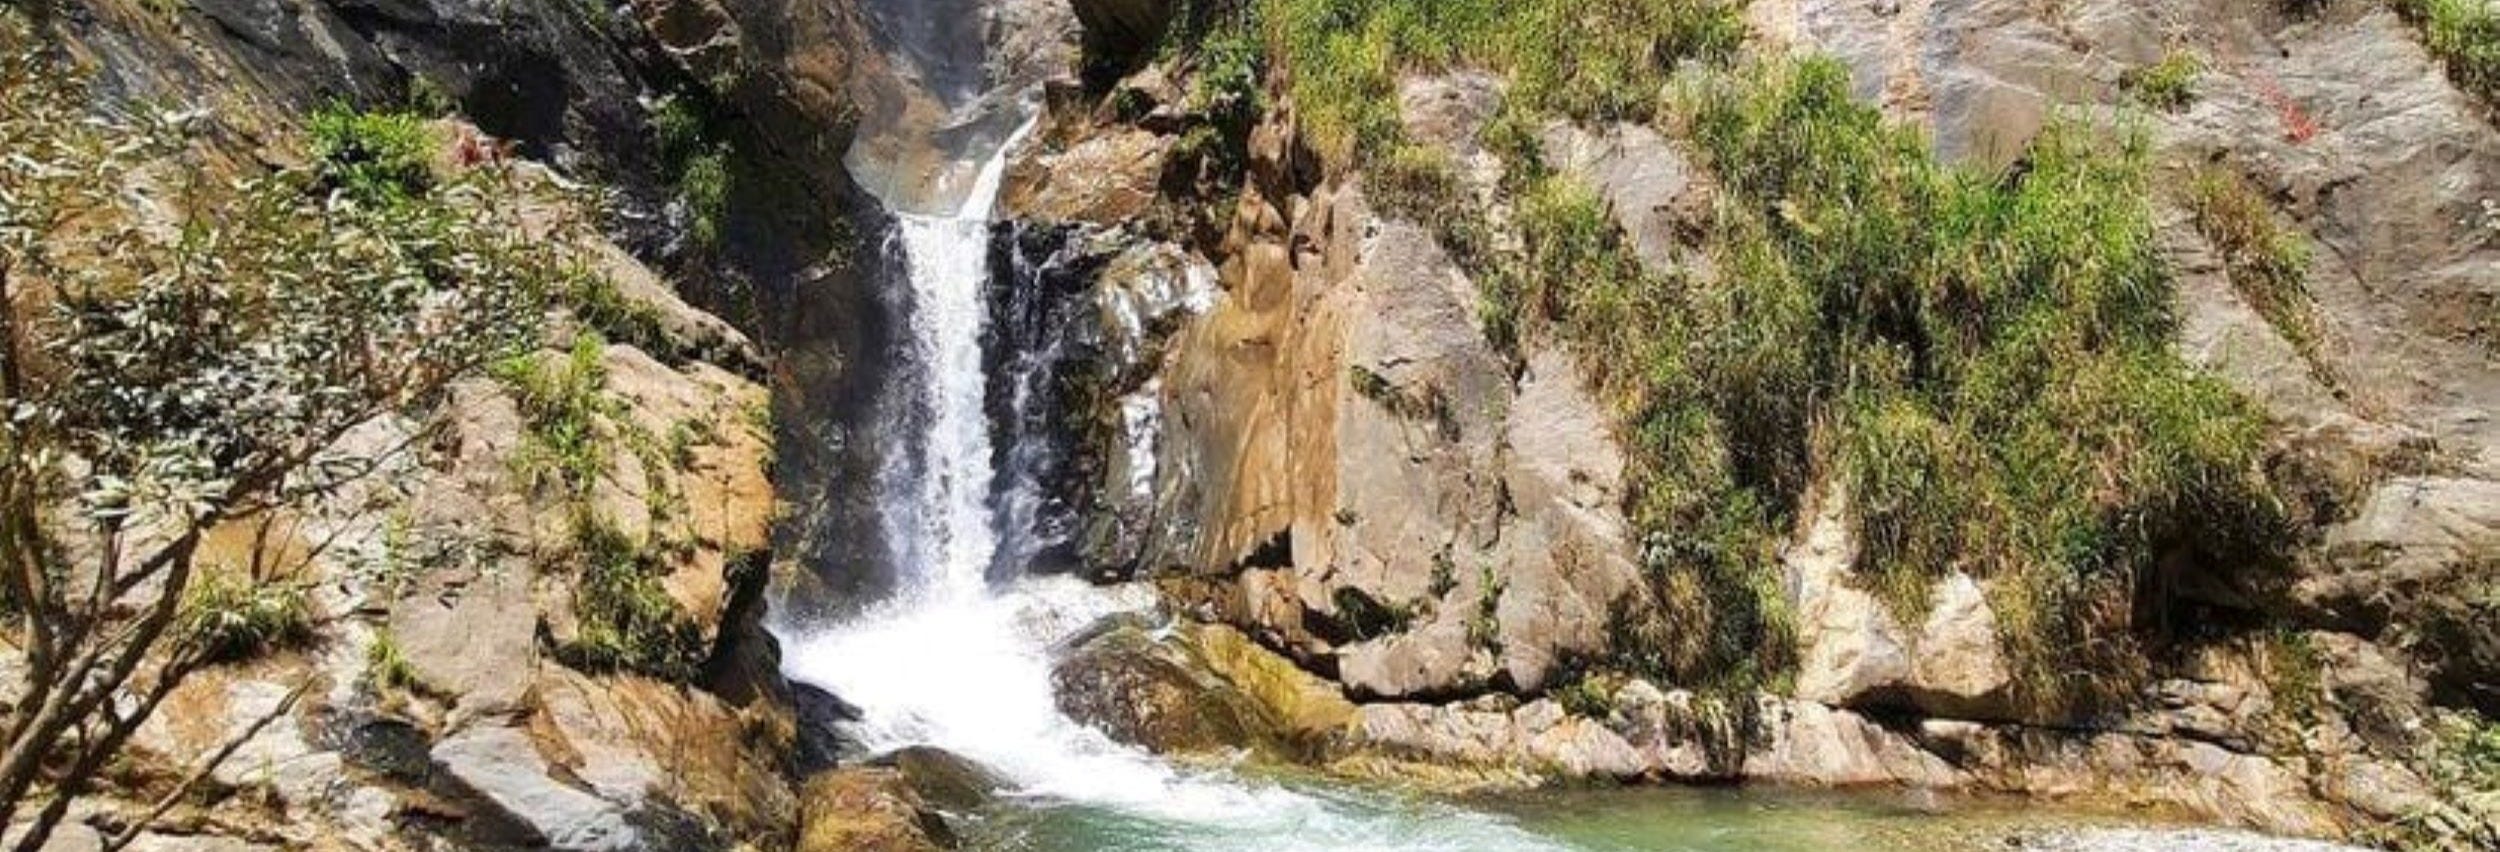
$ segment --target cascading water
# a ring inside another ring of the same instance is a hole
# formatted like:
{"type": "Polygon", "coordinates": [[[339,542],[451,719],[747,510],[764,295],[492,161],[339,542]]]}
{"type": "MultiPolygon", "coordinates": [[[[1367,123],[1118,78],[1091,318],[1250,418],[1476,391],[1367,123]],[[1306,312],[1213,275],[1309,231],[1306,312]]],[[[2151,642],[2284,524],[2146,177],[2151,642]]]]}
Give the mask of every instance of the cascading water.
{"type": "Polygon", "coordinates": [[[1033,496],[1002,493],[993,460],[1015,456],[996,451],[984,405],[990,383],[983,352],[991,211],[1012,139],[988,158],[961,210],[951,215],[900,214],[897,225],[909,283],[906,357],[916,368],[920,429],[881,437],[897,450],[880,483],[890,547],[898,558],[899,589],[889,600],[848,622],[816,633],[786,636],[791,677],[827,688],[862,710],[850,734],[873,753],[919,744],[940,747],[977,761],[1011,781],[1016,796],[1038,806],[1094,808],[1122,826],[1116,837],[1087,838],[1084,849],[1535,849],[1544,844],[1494,818],[1385,797],[1301,791],[1215,769],[1182,769],[1077,724],[1058,711],[1050,678],[1051,648],[1099,618],[1151,605],[1146,590],[1097,589],[1070,578],[1018,578],[991,583],[1005,523],[1022,522],[1030,513],[994,509],[1033,496]]]}

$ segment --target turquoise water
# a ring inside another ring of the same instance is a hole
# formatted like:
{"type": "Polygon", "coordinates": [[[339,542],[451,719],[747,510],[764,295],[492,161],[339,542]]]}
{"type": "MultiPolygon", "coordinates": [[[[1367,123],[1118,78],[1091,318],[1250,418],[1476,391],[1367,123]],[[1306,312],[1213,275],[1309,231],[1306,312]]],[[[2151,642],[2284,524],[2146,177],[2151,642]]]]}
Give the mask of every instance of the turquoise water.
{"type": "Polygon", "coordinates": [[[1338,850],[1427,849],[1473,852],[1564,850],[1575,852],[2119,852],[2328,852],[2346,847],[2181,825],[2160,814],[2050,806],[2021,800],[1963,798],[1911,792],[1852,793],[1720,788],[1637,788],[1528,793],[1453,801],[1364,790],[1309,780],[1253,781],[1235,778],[1231,784],[1317,801],[1329,816],[1302,820],[1264,818],[1239,824],[1141,815],[1113,808],[1044,800],[1013,800],[962,821],[967,848],[1003,852],[1158,852],[1166,850],[1338,850]],[[1331,826],[1357,825],[1360,831],[1336,834],[1331,826]]]}

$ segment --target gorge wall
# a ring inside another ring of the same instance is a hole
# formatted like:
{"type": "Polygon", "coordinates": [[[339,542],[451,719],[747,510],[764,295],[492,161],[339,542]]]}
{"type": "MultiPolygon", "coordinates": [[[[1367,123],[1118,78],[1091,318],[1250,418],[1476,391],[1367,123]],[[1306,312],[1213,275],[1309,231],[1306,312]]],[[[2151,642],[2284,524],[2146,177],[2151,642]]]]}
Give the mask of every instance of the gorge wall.
{"type": "MultiPolygon", "coordinates": [[[[1732,188],[1687,123],[1516,112],[1523,84],[1493,63],[1418,61],[1373,96],[1432,170],[1346,156],[1299,99],[1292,47],[1236,18],[1284,3],[637,0],[627,3],[311,0],[80,1],[43,7],[62,50],[91,71],[101,105],[196,104],[206,158],[229,177],[300,160],[299,125],[325,103],[441,109],[443,132],[509,141],[550,235],[612,283],[648,333],[582,346],[573,332],[603,323],[581,305],[558,313],[533,364],[591,388],[599,472],[580,494],[552,493],[525,472],[541,401],[511,383],[474,379],[423,418],[380,424],[342,450],[392,459],[397,488],[298,507],[323,642],[203,676],[141,740],[129,784],[74,820],[93,836],[230,736],[247,747],[149,841],[223,848],[841,848],[942,837],[891,768],[828,774],[841,700],[784,682],[765,619],[819,619],[873,603],[895,580],[875,530],[878,458],[859,430],[911,428],[891,404],[897,259],[881,211],[951,210],[971,176],[940,165],[1013,134],[1029,91],[1044,112],[1012,163],[991,258],[990,413],[1019,495],[1003,563],[1157,586],[1180,626],[1107,625],[1059,670],[1063,706],[1119,737],[1167,751],[1254,750],[1347,773],[1461,788],[1573,779],[1907,786],[2147,803],[2284,833],[2469,850],[2500,843],[2500,795],[2457,756],[2500,706],[2500,207],[2500,140],[2486,95],[2459,89],[2404,14],[2359,0],[2303,11],[2218,0],[1761,0],[1739,5],[1744,61],[1826,54],[1843,64],[1850,93],[1988,181],[2018,185],[2056,119],[2143,133],[2153,169],[2145,207],[2167,271],[2177,355],[2263,411],[2263,475],[2281,488],[2280,560],[2217,560],[2190,544],[2150,556],[2116,616],[2144,659],[2115,702],[2076,706],[2027,691],[2010,581],[1972,561],[1928,566],[1905,597],[1870,560],[1865,504],[1829,445],[1814,443],[1758,577],[1703,577],[1662,555],[1718,546],[1646,515],[1655,445],[1587,329],[1513,328],[1485,294],[1542,244],[1525,227],[1547,171],[1603,210],[1602,242],[1650,276],[1725,281],[1732,188]],[[2249,255],[2189,188],[2217,173],[2254,193],[2256,216],[2312,248],[2295,315],[2244,283],[2249,255]],[[629,563],[656,593],[661,653],[602,647],[584,566],[629,563]],[[2145,74],[2191,55],[2191,98],[2148,99],[2145,74]],[[1695,671],[1666,660],[1770,659],[1761,669],[1695,671]]],[[[1746,212],[1811,232],[1809,204],[1746,212]]]]}
{"type": "MultiPolygon", "coordinates": [[[[1134,703],[1240,701],[1285,728],[1295,759],[1467,783],[1534,777],[1733,779],[1989,790],[2163,804],[2279,832],[2466,848],[2495,841],[2491,793],[2453,774],[2454,732],[2488,724],[2499,525],[2491,434],[2499,245],[2490,212],[2500,154],[2487,102],[2452,85],[2407,18],[2376,3],[2330,3],[2312,14],[2256,4],[1952,2],[1742,4],[1751,55],[1828,54],[1843,62],[1853,94],[1930,140],[1938,157],[1990,174],[2021,174],[2031,141],[2061,115],[2148,139],[2154,179],[2144,202],[2175,287],[2176,352],[2263,408],[2269,475],[2289,484],[2282,564],[2167,557],[2143,582],[2129,626],[2150,661],[2122,699],[2093,710],[2026,694],[2002,613],[2011,586],[1971,567],[1941,570],[1913,611],[1879,588],[1836,460],[1819,461],[1766,582],[1795,654],[1790,670],[1734,691],[1633,672],[1620,661],[1707,633],[1723,606],[1692,607],[1646,560],[1683,531],[1644,531],[1629,517],[1625,410],[1597,385],[1568,332],[1504,346],[1486,313],[1481,247],[1450,245],[1448,224],[1412,214],[1399,162],[1333,159],[1310,137],[1293,78],[1312,69],[1262,63],[1241,88],[1219,12],[1149,3],[1078,3],[1099,74],[1053,88],[1049,123],[1011,173],[1008,210],[1058,231],[1063,266],[1091,270],[1102,341],[1071,381],[1092,395],[1067,419],[1092,441],[1084,570],[1155,579],[1177,607],[1294,661],[1307,684],[1279,694],[1265,669],[1169,674],[1234,652],[1145,652],[1124,638],[1076,664],[1074,681],[1134,703]],[[2304,280],[2315,318],[2290,327],[2235,280],[2240,250],[2201,225],[2192,180],[2217,171],[2247,182],[2269,216],[2318,249],[2304,280]],[[2193,98],[2146,108],[2138,74],[2180,54],[2195,56],[2193,98]],[[1624,630],[1626,609],[1668,611],[1667,637],[1624,630]],[[1255,122],[1227,127],[1242,98],[1258,104],[1255,122]]],[[[1503,74],[1464,69],[1394,73],[1398,131],[1448,166],[1462,205],[1492,223],[1496,257],[1518,257],[1521,170],[1552,169],[1600,200],[1629,253],[1658,274],[1713,276],[1720,178],[1674,123],[1542,120],[1519,143],[1503,74]]],[[[1203,736],[1140,724],[1162,715],[1093,696],[1079,701],[1116,731],[1185,748],[1203,736]]],[[[1244,18],[1276,60],[1277,5],[1218,6],[1244,18]]]]}

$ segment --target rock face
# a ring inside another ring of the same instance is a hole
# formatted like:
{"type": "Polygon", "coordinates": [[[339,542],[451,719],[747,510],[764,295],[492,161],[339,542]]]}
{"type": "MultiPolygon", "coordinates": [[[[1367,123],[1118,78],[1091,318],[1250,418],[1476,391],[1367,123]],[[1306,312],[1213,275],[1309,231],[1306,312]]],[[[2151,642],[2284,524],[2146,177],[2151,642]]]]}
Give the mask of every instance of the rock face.
{"type": "MultiPolygon", "coordinates": [[[[184,682],[134,742],[133,760],[187,768],[237,738],[243,745],[209,780],[217,794],[252,793],[208,816],[216,829],[303,846],[342,842],[393,849],[412,838],[563,849],[731,849],[742,840],[792,838],[799,820],[787,755],[796,736],[788,690],[773,679],[732,684],[705,669],[775,669],[774,648],[759,638],[761,562],[777,504],[768,480],[772,441],[748,415],[765,405],[763,388],[717,364],[691,359],[672,366],[622,344],[599,350],[584,391],[600,399],[589,439],[600,475],[571,492],[530,475],[538,427],[505,383],[482,379],[458,383],[431,423],[381,421],[351,434],[327,453],[382,466],[346,492],[288,508],[296,536],[326,542],[272,568],[309,582],[319,610],[341,615],[314,649],[211,670],[184,682]],[[635,651],[616,663],[569,668],[588,622],[599,619],[580,532],[586,522],[610,530],[647,578],[655,611],[684,632],[691,661],[635,651]],[[666,435],[683,436],[664,452],[650,449],[666,435]],[[665,670],[668,681],[629,670],[665,670]]],[[[654,348],[755,362],[746,337],[656,288],[654,274],[611,245],[589,241],[569,246],[655,319],[654,348]]],[[[201,571],[245,571],[260,548],[218,532],[201,571]]],[[[550,232],[549,241],[597,240],[550,232]]],[[[524,169],[515,186],[543,179],[524,169]]]]}
{"type": "MultiPolygon", "coordinates": [[[[1168,596],[1201,619],[1233,625],[1362,702],[1328,764],[1353,772],[1423,773],[1461,784],[1555,777],[1741,779],[2098,795],[2165,803],[2277,831],[2347,837],[2418,819],[2483,829],[2488,813],[2456,813],[2419,757],[2439,705],[2493,710],[2493,425],[2500,378],[2488,346],[2499,251],[2484,199],[2500,195],[2500,141],[2482,107],[2450,86],[2404,22],[2378,4],[2333,4],[2305,19],[2266,5],[2132,0],[1769,0],[1748,6],[1760,48],[1834,53],[1852,69],[1859,96],[1927,129],[1943,157],[1983,170],[2015,168],[2026,144],[2060,110],[2128,101],[2127,72],[2183,50],[2202,60],[2192,105],[2143,119],[2160,172],[2156,220],[2179,285],[2180,351],[2267,408],[2300,511],[2316,535],[2289,571],[2238,565],[2183,580],[2161,605],[2213,617],[2167,643],[2136,703],[2081,718],[2030,706],[1999,622],[2022,612],[1979,567],[1938,566],[1927,589],[1890,589],[1861,574],[1844,492],[1820,476],[1778,561],[1800,661],[1791,694],[1716,700],[1575,668],[1609,652],[1609,610],[1646,602],[1638,545],[1620,510],[1627,494],[1615,415],[1590,397],[1569,356],[1532,339],[1518,352],[1495,351],[1477,323],[1477,288],[1428,227],[1379,212],[1360,173],[1329,173],[1300,145],[1290,98],[1271,80],[1271,111],[1246,139],[1247,171],[1219,209],[1195,210],[1144,189],[1188,126],[1186,64],[1150,66],[1113,85],[1099,104],[1059,91],[1044,142],[1015,166],[1011,210],[1044,221],[1082,223],[1106,253],[1183,258],[1215,268],[1216,298],[1128,350],[1097,434],[1123,448],[1087,552],[1105,574],[1162,576],[1168,596]],[[2297,347],[2239,294],[2173,188],[2195,167],[2244,175],[2319,252],[2308,282],[2326,342],[2297,347]],[[1087,189],[1068,179],[1090,169],[1110,177],[1087,189]]],[[[1665,126],[1550,124],[1529,133],[1545,165],[1594,191],[1641,261],[1667,276],[1710,276],[1711,177],[1665,126]]],[[[1504,161],[1479,139],[1504,97],[1499,78],[1464,72],[1402,79],[1396,92],[1407,139],[1434,148],[1502,240],[1504,161]]],[[[1201,696],[1207,684],[1170,657],[1149,681],[1201,696]]]]}
{"type": "MultiPolygon", "coordinates": [[[[509,141],[518,174],[535,236],[607,281],[632,328],[597,328],[610,339],[590,365],[592,476],[577,493],[548,485],[534,414],[509,384],[484,378],[463,382],[421,419],[370,423],[327,451],[339,460],[377,462],[371,482],[279,512],[302,541],[287,566],[324,616],[317,645],[207,672],[182,686],[132,745],[134,789],[107,791],[96,818],[111,819],[232,739],[251,734],[206,784],[213,808],[184,804],[168,816],[188,833],[154,848],[397,848],[720,849],[788,846],[800,833],[795,703],[761,623],[767,566],[781,509],[766,376],[802,376],[820,396],[840,395],[840,359],[865,333],[844,273],[816,265],[842,241],[857,193],[840,165],[868,41],[852,2],[661,0],[594,9],[573,3],[201,3],[158,9],[105,0],[58,19],[64,45],[96,71],[101,100],[206,104],[225,160],[297,156],[288,128],[334,97],[365,108],[407,103],[424,92],[477,124],[441,123],[454,136],[509,141]],[[704,141],[738,153],[719,245],[690,253],[677,183],[651,125],[661,100],[702,103],[704,141]],[[670,638],[597,633],[613,606],[590,581],[584,522],[609,530],[637,573],[633,605],[670,638]],[[617,189],[615,234],[582,229],[554,169],[617,189]],[[622,652],[585,655],[582,647],[622,640],[622,652]],[[765,304],[802,305],[761,324],[765,304]]],[[[203,552],[209,570],[243,570],[256,547],[253,531],[219,529],[203,552]]],[[[587,321],[561,315],[544,342],[564,349],[587,321]]]]}
{"type": "MultiPolygon", "coordinates": [[[[1149,328],[1144,369],[1114,378],[1125,410],[1150,414],[1157,429],[1147,451],[1101,491],[1138,493],[1128,514],[1173,519],[1149,526],[1126,524],[1117,573],[1176,570],[1219,581],[1208,598],[1240,626],[1336,675],[1358,695],[1390,698],[1473,694],[1496,688],[1540,689],[1567,656],[1600,652],[1610,605],[1640,593],[1621,510],[1621,460],[1603,414],[1582,389],[1569,357],[1538,351],[1517,365],[1491,348],[1475,318],[1475,287],[1420,225],[1379,218],[1356,189],[1294,188],[1299,173],[1282,147],[1260,154],[1254,142],[1253,183],[1234,211],[1208,306],[1175,324],[1149,328]]],[[[1089,142],[1041,156],[1025,211],[1053,218],[1081,208],[1101,222],[1119,219],[1126,208],[1053,191],[1049,175],[1089,142]]],[[[1481,124],[1483,117],[1439,99],[1424,98],[1440,121],[1481,124]]],[[[1262,128],[1253,139],[1283,140],[1290,126],[1262,128]]]]}
{"type": "Polygon", "coordinates": [[[1116,64],[1128,62],[1157,46],[1172,23],[1178,5],[1170,0],[1073,0],[1072,5],[1078,18],[1083,24],[1089,51],[1116,64]]]}

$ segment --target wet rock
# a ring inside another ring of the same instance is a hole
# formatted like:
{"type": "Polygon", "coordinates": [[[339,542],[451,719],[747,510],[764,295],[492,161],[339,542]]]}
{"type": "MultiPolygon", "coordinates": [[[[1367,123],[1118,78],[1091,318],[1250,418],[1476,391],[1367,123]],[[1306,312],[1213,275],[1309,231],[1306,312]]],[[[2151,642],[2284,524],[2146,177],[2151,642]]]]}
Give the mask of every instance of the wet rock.
{"type": "Polygon", "coordinates": [[[998,203],[1021,218],[1040,222],[1121,226],[1139,218],[1159,201],[1159,185],[1173,138],[1144,130],[1117,130],[1089,135],[1063,150],[1049,150],[1018,160],[998,203]]]}
{"type": "Polygon", "coordinates": [[[802,777],[831,769],[855,753],[856,745],[839,733],[843,724],[863,719],[860,709],[828,691],[810,684],[791,683],[797,739],[794,769],[802,777]]]}
{"type": "Polygon", "coordinates": [[[972,811],[988,803],[1007,785],[1004,779],[977,763],[945,750],[923,746],[912,746],[895,752],[879,760],[900,772],[907,785],[925,801],[935,806],[958,812],[972,811]]]}
{"type": "Polygon", "coordinates": [[[898,770],[868,767],[840,770],[818,775],[806,782],[801,793],[803,826],[796,849],[800,852],[932,852],[956,847],[956,839],[941,817],[928,809],[898,770]]]}
{"type": "Polygon", "coordinates": [[[1073,719],[1098,729],[1114,739],[1161,752],[1214,752],[1250,743],[1254,724],[1245,717],[1247,708],[1204,673],[1188,666],[1185,656],[1159,642],[1140,624],[1119,626],[1085,642],[1053,669],[1053,682],[1059,708],[1073,719]]]}
{"type": "Polygon", "coordinates": [[[1120,619],[1079,644],[1053,671],[1059,706],[1072,717],[1099,728],[1116,739],[1162,752],[1207,753],[1247,747],[1280,758],[1311,760],[1326,754],[1353,715],[1353,706],[1328,685],[1228,627],[1182,622],[1157,630],[1131,619],[1120,619]]]}

